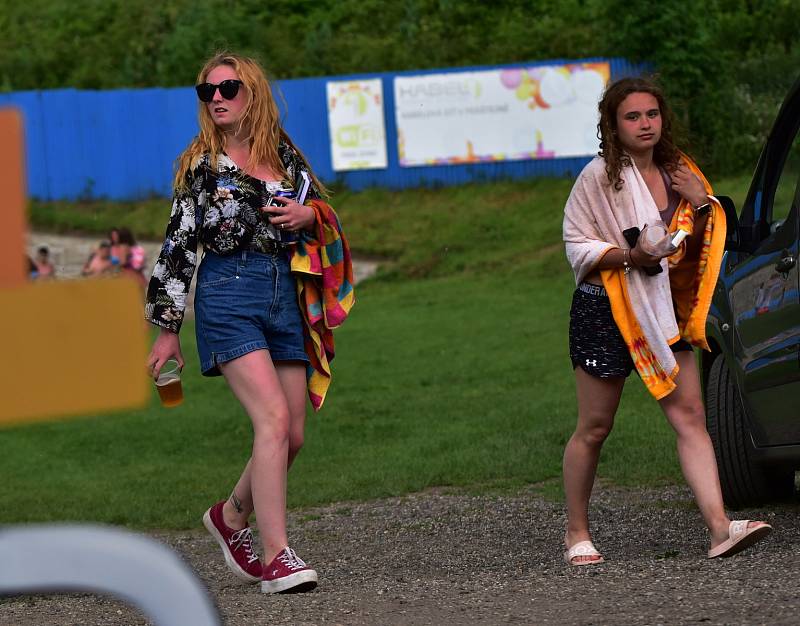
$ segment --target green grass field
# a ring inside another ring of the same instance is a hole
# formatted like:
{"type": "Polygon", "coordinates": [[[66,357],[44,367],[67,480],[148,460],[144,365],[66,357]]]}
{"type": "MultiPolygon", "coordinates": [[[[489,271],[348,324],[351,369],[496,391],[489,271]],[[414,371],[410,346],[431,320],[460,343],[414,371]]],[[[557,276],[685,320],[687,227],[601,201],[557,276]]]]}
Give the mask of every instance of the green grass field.
{"type": "MultiPolygon", "coordinates": [[[[358,289],[358,303],[346,325],[338,331],[333,385],[323,411],[309,416],[305,447],[289,476],[289,504],[296,507],[401,494],[439,485],[498,490],[538,482],[547,494],[557,494],[562,450],[575,421],[574,383],[567,350],[567,319],[573,283],[560,242],[562,206],[571,185],[566,181],[547,180],[395,193],[383,191],[336,194],[342,218],[356,253],[387,256],[385,269],[358,289]]],[[[251,425],[221,379],[203,379],[198,372],[192,325],[187,322],[182,333],[186,403],[173,410],[161,409],[154,398],[148,409],[5,429],[1,434],[5,452],[0,460],[0,523],[58,520],[90,520],[146,528],[193,528],[207,505],[228,494],[248,454],[251,425]]],[[[628,384],[614,431],[604,449],[599,475],[618,484],[670,483],[681,480],[672,434],[657,406],[635,377],[628,384]]]]}

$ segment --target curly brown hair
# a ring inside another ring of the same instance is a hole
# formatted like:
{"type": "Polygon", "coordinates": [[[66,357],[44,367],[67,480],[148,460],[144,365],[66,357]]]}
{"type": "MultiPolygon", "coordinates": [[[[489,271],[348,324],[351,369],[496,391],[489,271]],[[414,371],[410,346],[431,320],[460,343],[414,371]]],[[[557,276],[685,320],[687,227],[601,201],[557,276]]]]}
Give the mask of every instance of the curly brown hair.
{"type": "Polygon", "coordinates": [[[661,138],[654,148],[653,161],[672,172],[679,165],[681,153],[673,141],[673,118],[671,110],[667,104],[662,91],[655,82],[648,78],[622,78],[608,86],[599,104],[600,120],[597,127],[600,146],[599,156],[605,159],[606,165],[605,169],[610,183],[619,191],[623,183],[620,175],[622,167],[631,165],[630,155],[626,154],[617,133],[617,109],[626,97],[633,93],[648,93],[655,97],[658,103],[662,120],[661,138]]]}

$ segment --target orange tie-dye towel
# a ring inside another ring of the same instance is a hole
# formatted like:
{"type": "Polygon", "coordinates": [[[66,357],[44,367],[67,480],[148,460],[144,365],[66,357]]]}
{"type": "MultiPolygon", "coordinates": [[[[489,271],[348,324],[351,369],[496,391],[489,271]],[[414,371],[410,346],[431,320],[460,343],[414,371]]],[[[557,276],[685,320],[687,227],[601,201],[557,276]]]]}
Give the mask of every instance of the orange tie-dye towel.
{"type": "MultiPolygon", "coordinates": [[[[674,390],[678,367],[670,346],[682,337],[694,345],[707,349],[705,334],[705,322],[724,250],[725,230],[724,210],[715,202],[709,214],[697,217],[688,202],[681,201],[669,230],[683,229],[691,233],[669,260],[661,259],[662,273],[651,277],[638,269],[625,274],[622,268],[606,269],[600,272],[610,301],[614,319],[627,345],[637,371],[651,394],[659,400],[674,390]]],[[[633,226],[640,227],[660,221],[659,212],[636,166],[624,167],[621,173],[623,186],[616,191],[607,179],[604,159],[597,157],[586,166],[576,182],[565,207],[564,234],[567,255],[578,283],[595,270],[600,259],[611,249],[629,247],[621,232],[633,226]]],[[[684,161],[703,181],[709,194],[712,190],[695,164],[684,155],[684,161]]]]}
{"type": "Polygon", "coordinates": [[[711,211],[698,216],[688,201],[682,200],[677,209],[670,226],[670,231],[685,230],[691,234],[668,260],[671,291],[677,310],[677,318],[681,337],[693,345],[704,350],[709,349],[705,333],[706,321],[723,256],[727,227],[724,209],[713,196],[712,188],[696,164],[687,155],[682,155],[684,162],[702,181],[711,200],[711,211]]]}

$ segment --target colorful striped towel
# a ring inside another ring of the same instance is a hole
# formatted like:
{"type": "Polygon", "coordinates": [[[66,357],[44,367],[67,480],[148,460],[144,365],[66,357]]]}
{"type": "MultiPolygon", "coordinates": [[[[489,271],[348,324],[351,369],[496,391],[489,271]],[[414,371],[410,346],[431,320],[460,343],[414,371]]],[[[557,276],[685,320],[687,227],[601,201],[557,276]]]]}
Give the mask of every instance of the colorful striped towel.
{"type": "Polygon", "coordinates": [[[302,233],[296,245],[292,246],[290,261],[291,269],[297,280],[298,301],[304,320],[305,351],[310,360],[307,372],[308,395],[314,410],[319,410],[324,402],[331,378],[330,363],[335,356],[333,330],[344,322],[355,302],[352,265],[349,247],[336,214],[328,204],[320,200],[311,200],[308,204],[313,207],[316,217],[314,234],[302,233]]]}

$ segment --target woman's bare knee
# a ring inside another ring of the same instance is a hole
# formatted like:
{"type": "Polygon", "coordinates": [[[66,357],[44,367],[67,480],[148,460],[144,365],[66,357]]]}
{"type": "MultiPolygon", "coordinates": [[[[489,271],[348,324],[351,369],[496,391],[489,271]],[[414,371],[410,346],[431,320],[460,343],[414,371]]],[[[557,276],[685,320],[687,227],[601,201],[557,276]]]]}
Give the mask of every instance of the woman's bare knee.
{"type": "Polygon", "coordinates": [[[673,428],[679,436],[693,433],[706,431],[706,418],[703,403],[698,401],[696,402],[687,402],[671,408],[670,422],[673,428]]]}
{"type": "Polygon", "coordinates": [[[290,421],[288,411],[282,410],[274,410],[252,418],[254,429],[254,454],[265,447],[270,448],[288,445],[290,441],[290,421]]]}
{"type": "Polygon", "coordinates": [[[604,443],[611,431],[612,427],[612,423],[595,422],[591,424],[580,426],[576,431],[575,435],[586,445],[593,447],[599,447],[604,443]]]}

